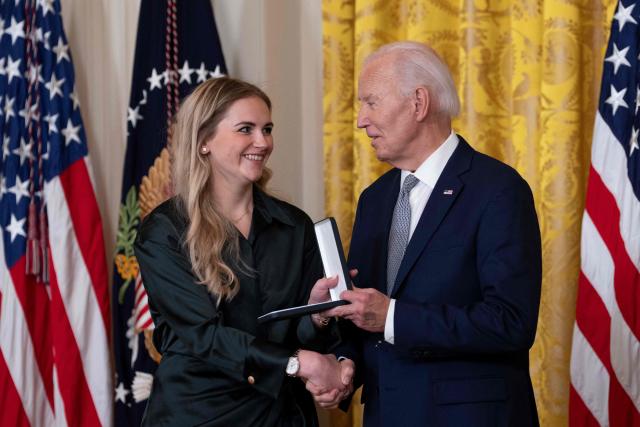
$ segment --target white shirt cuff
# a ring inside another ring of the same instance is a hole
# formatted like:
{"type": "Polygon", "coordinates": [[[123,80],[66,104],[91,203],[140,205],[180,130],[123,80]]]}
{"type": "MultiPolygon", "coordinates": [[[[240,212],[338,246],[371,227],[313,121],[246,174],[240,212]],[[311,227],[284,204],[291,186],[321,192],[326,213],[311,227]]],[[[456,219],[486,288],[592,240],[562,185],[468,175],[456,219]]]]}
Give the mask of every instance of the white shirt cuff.
{"type": "Polygon", "coordinates": [[[390,299],[389,307],[388,308],[387,315],[385,323],[384,335],[385,341],[391,344],[394,344],[394,323],[395,303],[395,299],[390,299]]]}

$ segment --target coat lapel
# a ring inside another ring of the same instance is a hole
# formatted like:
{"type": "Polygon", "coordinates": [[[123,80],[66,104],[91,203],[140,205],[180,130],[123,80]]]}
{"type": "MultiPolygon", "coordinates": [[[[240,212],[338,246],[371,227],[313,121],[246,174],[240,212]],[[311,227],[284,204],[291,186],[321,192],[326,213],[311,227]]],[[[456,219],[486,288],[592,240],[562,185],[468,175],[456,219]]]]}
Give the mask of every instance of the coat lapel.
{"type": "Polygon", "coordinates": [[[470,168],[471,159],[473,155],[473,150],[463,138],[459,136],[458,146],[447,163],[431,194],[409,243],[399,269],[393,289],[392,296],[398,291],[407,275],[449,211],[451,207],[463,189],[464,184],[459,176],[470,168]]]}

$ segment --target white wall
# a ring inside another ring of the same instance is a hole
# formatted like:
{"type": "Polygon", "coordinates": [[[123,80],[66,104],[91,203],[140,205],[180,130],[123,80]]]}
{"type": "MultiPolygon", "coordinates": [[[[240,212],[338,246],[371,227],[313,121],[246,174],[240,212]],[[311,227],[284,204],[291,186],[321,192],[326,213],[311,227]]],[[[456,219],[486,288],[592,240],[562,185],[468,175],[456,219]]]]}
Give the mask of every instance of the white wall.
{"type": "Polygon", "coordinates": [[[280,196],[302,207],[315,219],[320,219],[324,213],[324,188],[322,175],[322,54],[321,17],[321,1],[281,0],[213,0],[214,11],[229,72],[234,76],[248,80],[264,88],[274,103],[273,119],[275,124],[275,149],[269,164],[275,173],[271,188],[280,196]]]}
{"type": "MultiPolygon", "coordinates": [[[[318,1],[280,0],[213,0],[214,11],[226,61],[230,75],[256,83],[267,91],[274,104],[273,118],[275,125],[275,150],[269,162],[275,174],[270,187],[275,194],[301,207],[317,220],[324,215],[324,188],[322,174],[322,73],[321,5],[318,1]]],[[[125,145],[125,121],[129,95],[140,0],[61,0],[64,23],[76,70],[76,83],[88,140],[97,195],[102,214],[109,265],[112,261],[117,226],[125,145]]]]}

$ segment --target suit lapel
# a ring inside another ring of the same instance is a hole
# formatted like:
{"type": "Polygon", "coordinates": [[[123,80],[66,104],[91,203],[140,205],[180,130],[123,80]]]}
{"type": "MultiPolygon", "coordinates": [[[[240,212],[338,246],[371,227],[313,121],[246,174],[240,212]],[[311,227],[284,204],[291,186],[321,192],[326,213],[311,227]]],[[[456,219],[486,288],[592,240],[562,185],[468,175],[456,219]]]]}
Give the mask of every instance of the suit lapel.
{"type": "Polygon", "coordinates": [[[393,289],[392,296],[398,291],[406,276],[411,269],[439,226],[445,218],[451,207],[463,189],[464,184],[459,176],[470,168],[471,159],[474,151],[463,138],[459,136],[458,146],[447,163],[431,194],[409,243],[399,269],[393,289]]]}

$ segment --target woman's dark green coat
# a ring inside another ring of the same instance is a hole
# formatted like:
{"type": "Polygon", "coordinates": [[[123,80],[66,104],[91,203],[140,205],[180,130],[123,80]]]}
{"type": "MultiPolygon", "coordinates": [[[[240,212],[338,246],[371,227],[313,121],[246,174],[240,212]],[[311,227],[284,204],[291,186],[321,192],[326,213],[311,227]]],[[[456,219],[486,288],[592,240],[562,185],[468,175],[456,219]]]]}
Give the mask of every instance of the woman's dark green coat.
{"type": "Polygon", "coordinates": [[[196,279],[183,243],[188,221],[177,206],[176,198],[165,202],[148,215],[141,226],[135,245],[135,249],[155,326],[154,344],[163,356],[156,373],[143,424],[151,426],[171,425],[246,426],[317,426],[314,404],[300,379],[286,377],[285,368],[289,357],[300,347],[325,352],[330,342],[335,342],[334,327],[327,333],[319,335],[308,317],[258,325],[256,318],[266,312],[306,303],[312,286],[323,273],[311,220],[298,208],[273,198],[255,189],[251,230],[248,240],[239,235],[240,258],[253,272],[240,268],[234,268],[240,282],[240,291],[231,301],[223,301],[216,308],[216,301],[196,279]]]}

